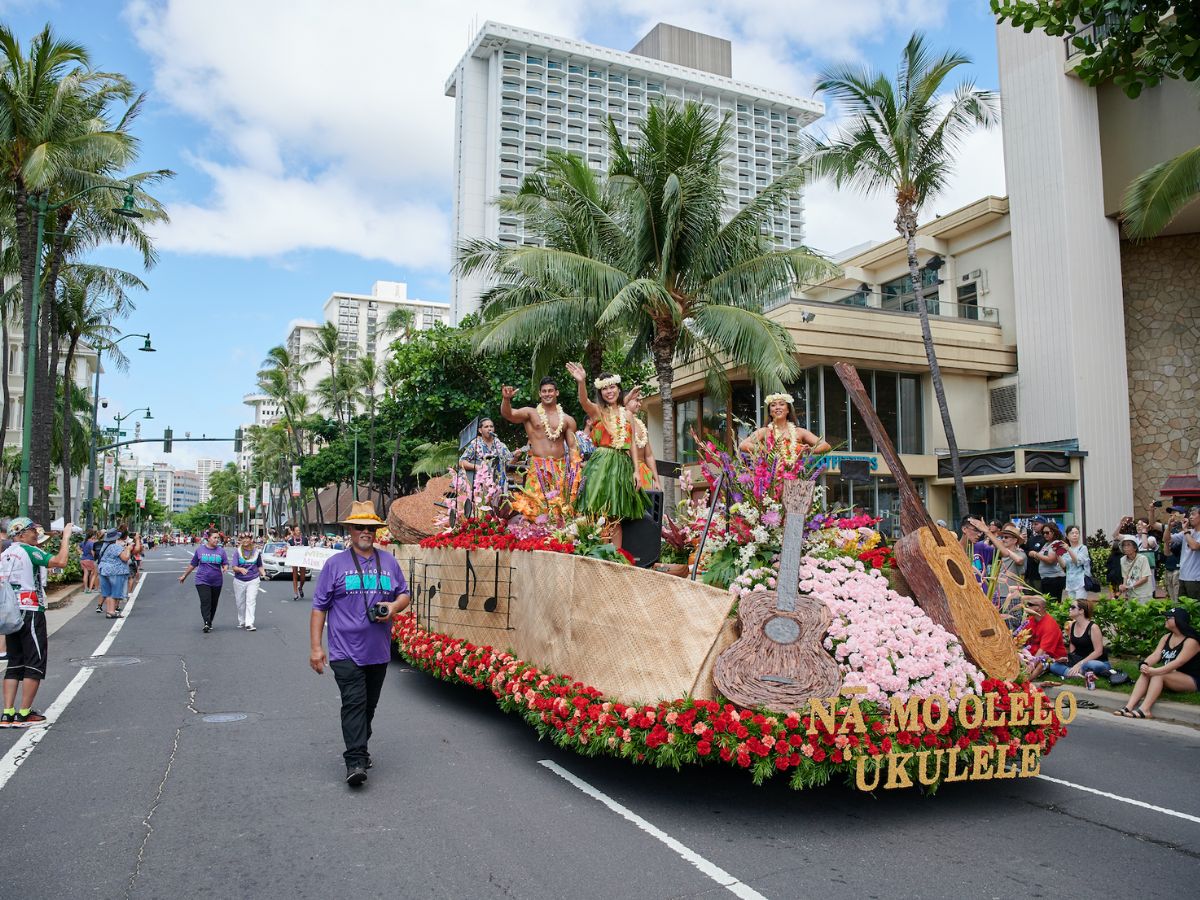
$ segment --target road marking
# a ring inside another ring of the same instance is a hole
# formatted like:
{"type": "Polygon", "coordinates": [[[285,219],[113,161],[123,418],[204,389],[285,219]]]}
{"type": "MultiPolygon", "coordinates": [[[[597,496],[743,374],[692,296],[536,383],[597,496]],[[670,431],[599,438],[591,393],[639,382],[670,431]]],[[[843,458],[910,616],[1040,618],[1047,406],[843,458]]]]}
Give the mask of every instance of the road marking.
{"type": "MultiPolygon", "coordinates": [[[[47,724],[26,729],[20,738],[0,760],[0,791],[4,788],[17,770],[28,758],[69,704],[80,691],[96,670],[93,666],[84,666],[52,703],[45,713],[47,724]]],[[[128,619],[122,618],[115,621],[92,655],[96,657],[104,656],[128,619]]],[[[142,578],[130,594],[124,609],[124,616],[130,615],[146,579],[142,578]]]]}
{"type": "Polygon", "coordinates": [[[1035,777],[1057,784],[1128,804],[1200,824],[1200,817],[1147,803],[1143,801],[1125,797],[1097,789],[1054,778],[1040,773],[1035,777]]]}
{"type": "Polygon", "coordinates": [[[558,775],[584,793],[602,803],[613,811],[674,851],[687,862],[743,900],[767,900],[764,896],[737,879],[731,874],[698,854],[615,800],[550,760],[540,760],[539,764],[558,775]]]}

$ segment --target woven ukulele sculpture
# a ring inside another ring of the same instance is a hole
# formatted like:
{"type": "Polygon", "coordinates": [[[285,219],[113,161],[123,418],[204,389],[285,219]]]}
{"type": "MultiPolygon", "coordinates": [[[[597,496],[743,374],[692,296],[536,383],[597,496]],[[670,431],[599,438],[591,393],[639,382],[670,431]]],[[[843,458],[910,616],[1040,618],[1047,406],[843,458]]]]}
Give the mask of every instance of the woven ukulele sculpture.
{"type": "Polygon", "coordinates": [[[714,681],[721,694],[745,708],[763,706],[779,713],[802,709],[810,699],[837,696],[842,680],[838,665],[824,650],[822,642],[833,617],[823,600],[799,594],[798,586],[804,527],[815,485],[806,479],[787,483],[783,497],[786,514],[777,591],[756,591],[740,598],[738,616],[741,637],[720,655],[714,667],[714,681]]]}
{"type": "Polygon", "coordinates": [[[958,638],[968,658],[989,676],[1011,681],[1020,674],[1020,659],[1004,620],[976,580],[971,562],[954,534],[933,522],[906,470],[901,463],[854,367],[839,361],[834,367],[896,480],[901,498],[900,526],[904,534],[893,546],[893,556],[911,590],[914,600],[930,618],[958,638]]]}

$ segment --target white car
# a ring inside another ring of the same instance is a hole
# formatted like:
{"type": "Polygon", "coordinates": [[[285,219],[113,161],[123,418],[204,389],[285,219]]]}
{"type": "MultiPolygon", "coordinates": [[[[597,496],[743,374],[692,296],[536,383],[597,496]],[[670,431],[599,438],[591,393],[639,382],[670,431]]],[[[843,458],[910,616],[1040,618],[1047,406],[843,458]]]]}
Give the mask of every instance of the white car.
{"type": "Polygon", "coordinates": [[[267,579],[271,580],[284,573],[290,577],[291,569],[286,563],[288,545],[281,541],[268,542],[263,548],[262,555],[264,572],[267,579]]]}

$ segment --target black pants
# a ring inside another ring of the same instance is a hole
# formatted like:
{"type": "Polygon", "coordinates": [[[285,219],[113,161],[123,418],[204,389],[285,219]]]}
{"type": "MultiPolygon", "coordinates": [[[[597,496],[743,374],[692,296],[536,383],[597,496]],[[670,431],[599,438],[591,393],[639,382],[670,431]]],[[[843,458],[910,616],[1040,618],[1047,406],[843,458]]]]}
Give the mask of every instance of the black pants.
{"type": "Polygon", "coordinates": [[[48,644],[46,614],[43,610],[23,612],[23,625],[15,632],[6,635],[7,669],[4,675],[4,680],[20,680],[42,681],[46,677],[48,644]]]}
{"type": "Polygon", "coordinates": [[[1044,577],[1040,579],[1040,585],[1041,593],[1050,596],[1051,600],[1057,602],[1061,597],[1066,587],[1066,579],[1064,575],[1063,577],[1048,578],[1044,577]]]}
{"type": "Polygon", "coordinates": [[[332,660],[330,664],[341,694],[341,721],[345,746],[344,757],[347,767],[365,766],[368,755],[368,743],[372,733],[372,721],[387,669],[387,663],[359,666],[350,659],[332,660]]]}
{"type": "Polygon", "coordinates": [[[1180,580],[1180,595],[1193,599],[1200,599],[1200,581],[1188,581],[1180,580]]]}
{"type": "Polygon", "coordinates": [[[217,609],[221,589],[220,585],[213,586],[197,583],[196,587],[200,600],[200,609],[204,624],[211,626],[217,609]]]}

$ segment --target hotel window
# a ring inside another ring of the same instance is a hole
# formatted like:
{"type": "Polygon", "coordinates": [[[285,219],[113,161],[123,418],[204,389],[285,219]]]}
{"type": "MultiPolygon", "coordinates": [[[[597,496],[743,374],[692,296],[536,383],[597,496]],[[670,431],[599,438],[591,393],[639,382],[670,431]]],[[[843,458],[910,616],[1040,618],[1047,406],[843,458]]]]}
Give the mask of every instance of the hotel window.
{"type": "Polygon", "coordinates": [[[556,70],[562,70],[562,62],[555,60],[549,60],[547,64],[547,69],[556,70]]]}
{"type": "Polygon", "coordinates": [[[696,458],[696,446],[692,436],[692,431],[699,433],[701,429],[700,415],[701,407],[701,401],[699,397],[675,403],[676,443],[676,451],[680,461],[685,462],[694,462],[696,458]]]}
{"type": "Polygon", "coordinates": [[[576,65],[568,65],[568,74],[583,74],[584,70],[582,66],[576,65]]]}
{"type": "MultiPolygon", "coordinates": [[[[911,276],[906,274],[881,285],[881,307],[890,310],[910,312],[917,312],[917,307],[913,297],[911,276]]],[[[929,314],[939,314],[938,288],[939,282],[937,270],[922,268],[920,272],[922,292],[929,314]]]]}
{"type": "Polygon", "coordinates": [[[543,58],[530,55],[526,59],[526,63],[530,65],[543,65],[543,58]]]}

